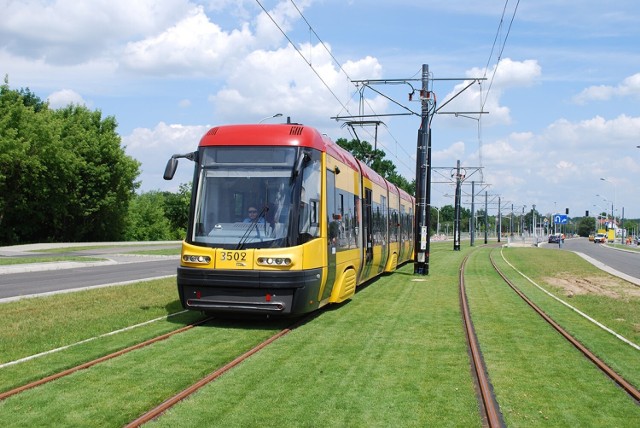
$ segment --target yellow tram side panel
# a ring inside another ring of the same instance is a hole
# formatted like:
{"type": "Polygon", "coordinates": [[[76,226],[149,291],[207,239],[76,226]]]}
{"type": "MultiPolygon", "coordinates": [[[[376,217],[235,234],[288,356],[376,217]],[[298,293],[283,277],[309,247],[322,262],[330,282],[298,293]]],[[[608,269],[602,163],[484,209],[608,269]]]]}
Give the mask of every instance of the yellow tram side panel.
{"type": "Polygon", "coordinates": [[[360,250],[356,248],[338,253],[336,268],[337,271],[335,283],[330,297],[329,298],[329,302],[334,303],[340,303],[351,298],[354,294],[358,285],[357,276],[358,269],[354,267],[360,263],[360,250]]]}
{"type": "Polygon", "coordinates": [[[395,271],[399,263],[398,257],[399,253],[399,241],[391,241],[392,238],[397,239],[401,239],[401,234],[399,230],[400,200],[399,195],[389,190],[388,206],[389,216],[387,220],[389,241],[388,245],[389,255],[383,272],[391,272],[395,271]],[[397,219],[394,219],[391,215],[391,211],[395,211],[397,219]]]}
{"type": "MultiPolygon", "coordinates": [[[[373,254],[372,262],[371,262],[369,270],[365,269],[360,275],[360,281],[364,282],[377,276],[382,272],[386,263],[386,258],[383,259],[382,245],[379,243],[374,243],[372,250],[373,254]]],[[[372,189],[372,203],[375,202],[380,205],[382,196],[388,197],[386,188],[382,188],[380,185],[363,176],[362,178],[364,187],[372,189]]],[[[366,249],[362,250],[366,252],[366,249]]]]}
{"type": "MultiPolygon", "coordinates": [[[[355,290],[358,284],[357,280],[361,265],[361,250],[360,241],[356,240],[353,247],[346,249],[343,248],[336,252],[336,268],[334,285],[326,284],[324,286],[332,286],[331,296],[327,299],[329,303],[339,303],[349,299],[355,294],[355,290]]],[[[343,191],[350,197],[356,196],[360,202],[354,208],[354,216],[360,231],[362,214],[361,209],[361,203],[362,197],[360,183],[360,173],[349,166],[330,156],[326,156],[326,163],[327,169],[332,170],[339,169],[340,173],[335,175],[335,184],[337,191],[343,191]]]]}

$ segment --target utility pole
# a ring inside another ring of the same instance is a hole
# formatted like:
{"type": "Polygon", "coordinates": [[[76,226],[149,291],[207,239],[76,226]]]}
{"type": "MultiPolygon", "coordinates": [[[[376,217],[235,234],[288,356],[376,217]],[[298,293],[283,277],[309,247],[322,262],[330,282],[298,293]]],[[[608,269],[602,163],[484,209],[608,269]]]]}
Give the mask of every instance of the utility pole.
{"type": "Polygon", "coordinates": [[[414,274],[428,275],[429,271],[430,236],[430,214],[431,158],[430,107],[430,93],[428,89],[428,79],[429,69],[427,64],[422,64],[422,88],[420,92],[421,108],[421,125],[418,134],[417,144],[416,175],[416,215],[414,229],[414,234],[416,238],[414,242],[414,274]]]}
{"type": "Polygon", "coordinates": [[[485,224],[484,239],[484,244],[488,244],[488,193],[489,192],[485,191],[485,203],[484,220],[485,224]]]}
{"type": "Polygon", "coordinates": [[[461,183],[464,178],[464,174],[461,171],[460,165],[460,161],[458,160],[455,174],[456,180],[455,203],[454,235],[454,245],[453,247],[454,251],[460,251],[461,235],[460,225],[461,209],[461,183]]]}
{"type": "MultiPolygon", "coordinates": [[[[359,125],[370,124],[365,118],[388,116],[418,116],[418,113],[390,98],[371,87],[377,84],[407,84],[411,89],[409,96],[409,101],[413,101],[413,96],[416,91],[410,82],[421,81],[422,86],[420,91],[421,113],[421,125],[418,133],[416,159],[416,211],[414,217],[414,274],[428,275],[429,271],[430,244],[431,190],[431,173],[432,169],[431,154],[431,120],[435,114],[453,114],[459,116],[489,114],[484,111],[471,112],[445,111],[439,111],[445,106],[474,84],[487,79],[483,78],[429,78],[429,66],[423,63],[421,79],[412,78],[406,79],[377,79],[351,80],[357,86],[362,85],[361,96],[361,105],[363,98],[363,89],[368,88],[383,96],[405,111],[404,113],[375,114],[371,115],[360,114],[356,116],[351,115],[331,117],[336,120],[347,120],[358,119],[350,123],[359,125]],[[437,108],[435,96],[429,89],[429,80],[441,80],[450,81],[457,80],[471,81],[437,108]]],[[[458,247],[459,245],[459,231],[458,229],[458,247]]]]}
{"type": "Polygon", "coordinates": [[[499,196],[498,201],[498,220],[497,231],[498,229],[497,236],[497,242],[500,243],[501,241],[502,222],[501,207],[501,199],[499,196]]]}
{"type": "Polygon", "coordinates": [[[475,244],[475,181],[471,182],[472,189],[471,194],[471,215],[469,220],[470,224],[469,231],[470,229],[470,245],[472,248],[475,244]]]}

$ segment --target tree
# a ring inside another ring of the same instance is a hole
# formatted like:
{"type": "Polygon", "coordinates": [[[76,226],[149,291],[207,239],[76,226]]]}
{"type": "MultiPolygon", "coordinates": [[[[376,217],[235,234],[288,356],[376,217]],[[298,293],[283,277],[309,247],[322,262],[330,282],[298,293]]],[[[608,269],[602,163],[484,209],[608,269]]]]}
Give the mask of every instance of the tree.
{"type": "Polygon", "coordinates": [[[406,191],[411,195],[415,195],[415,180],[410,182],[402,176],[397,173],[395,165],[389,160],[384,159],[386,155],[385,152],[379,149],[375,149],[366,141],[360,141],[356,139],[349,141],[341,137],[335,141],[339,146],[349,151],[359,160],[365,163],[384,178],[406,191]]]}
{"type": "Polygon", "coordinates": [[[140,194],[135,197],[130,204],[125,239],[130,240],[144,241],[163,240],[173,239],[170,222],[165,216],[165,195],[157,190],[140,194]]]}
{"type": "Polygon", "coordinates": [[[103,119],[100,111],[91,111],[82,106],[70,106],[54,111],[28,90],[10,90],[7,77],[0,89],[0,244],[55,241],[119,240],[123,237],[129,203],[138,185],[135,180],[139,174],[139,162],[126,155],[119,136],[116,132],[117,123],[113,117],[103,119]]]}
{"type": "Polygon", "coordinates": [[[579,236],[583,237],[587,237],[594,232],[596,227],[596,223],[595,218],[591,217],[583,217],[578,220],[577,227],[577,232],[579,236]]]}
{"type": "Polygon", "coordinates": [[[164,192],[164,210],[165,216],[168,220],[173,234],[173,239],[183,239],[186,233],[188,223],[191,195],[191,184],[185,183],[180,184],[178,193],[164,192]]]}

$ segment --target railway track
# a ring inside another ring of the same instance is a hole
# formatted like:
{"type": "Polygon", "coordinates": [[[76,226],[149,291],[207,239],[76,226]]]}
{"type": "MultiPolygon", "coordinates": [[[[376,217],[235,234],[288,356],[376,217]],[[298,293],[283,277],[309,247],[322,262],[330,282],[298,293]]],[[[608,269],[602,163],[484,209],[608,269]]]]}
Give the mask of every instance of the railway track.
{"type": "MultiPolygon", "coordinates": [[[[297,319],[289,325],[255,346],[248,351],[243,353],[224,365],[177,394],[169,398],[156,407],[143,414],[125,426],[134,427],[139,426],[154,419],[179,402],[195,392],[270,344],[318,315],[315,311],[302,319],[297,319]]],[[[205,324],[215,318],[207,317],[178,329],[150,339],[140,343],[109,354],[23,385],[4,392],[0,394],[0,401],[21,393],[96,365],[121,356],[185,332],[197,326],[205,324]]]]}
{"type": "Polygon", "coordinates": [[[467,339],[468,350],[471,357],[471,370],[475,378],[474,380],[478,397],[478,404],[479,404],[484,425],[492,428],[505,426],[502,417],[498,403],[492,391],[492,388],[474,329],[466,294],[464,275],[465,266],[469,256],[468,254],[463,260],[460,266],[459,273],[459,294],[465,332],[467,339]]]}
{"type": "Polygon", "coordinates": [[[211,320],[213,317],[208,317],[189,324],[181,328],[145,341],[90,361],[81,364],[76,366],[29,383],[4,392],[0,394],[0,401],[22,392],[50,382],[72,374],[79,371],[89,368],[98,364],[123,355],[135,350],[143,348],[152,344],[169,338],[177,334],[182,333],[211,320]]]}
{"type": "Polygon", "coordinates": [[[509,287],[521,298],[542,318],[558,332],[565,339],[576,348],[599,369],[623,389],[640,405],[640,391],[629,382],[617,373],[585,346],[569,333],[532,301],[500,270],[496,264],[491,252],[489,256],[492,265],[495,270],[509,287]]]}
{"type": "Polygon", "coordinates": [[[219,377],[250,357],[260,351],[273,342],[317,316],[317,313],[314,312],[293,323],[265,340],[246,352],[206,376],[180,392],[169,398],[156,407],[143,414],[125,426],[128,428],[138,427],[156,418],[184,399],[190,396],[209,383],[215,380],[219,377]]]}
{"type": "MultiPolygon", "coordinates": [[[[465,267],[469,254],[461,262],[459,273],[459,288],[460,304],[463,316],[463,322],[468,343],[468,351],[471,358],[471,370],[474,376],[479,406],[484,426],[493,427],[501,427],[505,425],[498,403],[493,392],[493,388],[490,381],[490,377],[485,364],[472,321],[465,286],[465,267]]],[[[571,335],[524,294],[507,276],[498,266],[493,258],[493,249],[489,254],[491,266],[503,281],[537,314],[560,334],[562,338],[576,348],[601,371],[612,380],[640,405],[640,391],[610,367],[590,350],[571,335]]]]}

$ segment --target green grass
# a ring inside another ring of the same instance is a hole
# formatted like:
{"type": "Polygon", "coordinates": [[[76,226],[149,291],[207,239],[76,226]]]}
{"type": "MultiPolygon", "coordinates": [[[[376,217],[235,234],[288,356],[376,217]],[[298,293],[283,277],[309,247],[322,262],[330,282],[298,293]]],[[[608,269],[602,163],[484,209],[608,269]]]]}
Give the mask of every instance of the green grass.
{"type": "MultiPolygon", "coordinates": [[[[341,426],[368,427],[409,426],[481,426],[471,375],[459,307],[457,280],[459,263],[471,249],[463,244],[462,251],[452,252],[452,242],[433,243],[429,276],[414,277],[412,263],[371,283],[349,301],[322,313],[319,317],[286,335],[183,402],[153,423],[160,426],[341,426]]],[[[467,269],[468,293],[483,353],[489,363],[491,378],[509,426],[628,426],[640,417],[638,407],[608,381],[593,375],[593,368],[576,351],[558,343],[557,335],[538,321],[514,293],[498,282],[484,258],[488,249],[478,247],[472,255],[467,269]],[[569,370],[579,366],[578,374],[569,370]],[[522,340],[531,335],[533,342],[522,340]]],[[[227,322],[217,321],[0,402],[0,426],[122,426],[276,332],[283,322],[227,322]]],[[[0,304],[0,362],[10,361],[180,311],[174,278],[0,304]]],[[[187,313],[92,341],[30,361],[0,369],[0,390],[4,390],[185,325],[200,314],[187,313]]],[[[577,257],[553,262],[558,253],[545,254],[539,249],[508,249],[508,259],[531,275],[548,275],[551,269],[575,275],[590,267],[577,257]]],[[[637,354],[629,361],[619,355],[611,354],[620,365],[638,371],[637,354]]],[[[622,324],[636,325],[637,306],[630,303],[619,311],[633,311],[622,324]]],[[[576,330],[599,337],[576,321],[576,330]]],[[[595,295],[583,305],[602,306],[595,295]]],[[[614,308],[603,306],[603,312],[614,308]]]]}
{"type": "Polygon", "coordinates": [[[606,245],[608,245],[615,248],[622,249],[635,252],[640,252],[640,246],[636,245],[629,245],[617,243],[610,243],[606,245]]]}
{"type": "MultiPolygon", "coordinates": [[[[467,286],[473,320],[497,398],[508,426],[529,426],[533,425],[560,426],[636,426],[640,412],[633,400],[620,389],[612,386],[612,382],[603,375],[574,348],[563,339],[522,301],[496,274],[491,273],[486,261],[488,249],[480,249],[471,256],[465,277],[471,285],[467,286]]],[[[537,266],[547,266],[548,259],[556,257],[558,252],[543,254],[537,249],[508,249],[508,255],[520,260],[522,269],[532,270],[537,266]]],[[[564,263],[568,271],[580,268],[580,260],[576,258],[575,263],[564,263]]],[[[616,348],[625,348],[617,343],[616,348]]],[[[580,322],[576,318],[570,322],[580,322]]]]}
{"type": "Polygon", "coordinates": [[[191,399],[185,401],[157,421],[158,426],[258,426],[275,427],[352,426],[375,427],[402,426],[480,426],[480,419],[471,378],[455,285],[461,252],[444,251],[445,246],[438,246],[433,253],[430,276],[423,282],[413,282],[413,265],[407,265],[393,275],[380,278],[341,307],[322,314],[319,318],[279,340],[224,377],[206,387],[191,399]]]}
{"type": "MultiPolygon", "coordinates": [[[[147,242],[138,244],[133,242],[128,243],[125,241],[119,244],[99,245],[74,246],[49,248],[36,250],[32,250],[32,252],[43,253],[62,253],[83,251],[100,249],[115,248],[120,248],[126,253],[136,253],[145,254],[150,253],[152,254],[158,250],[160,255],[164,249],[154,249],[154,247],[165,247],[170,244],[155,244],[147,242]],[[130,248],[136,246],[141,246],[148,247],[149,250],[135,251],[126,251],[130,248]]],[[[176,243],[175,246],[179,254],[180,247],[180,243],[176,243]]],[[[167,254],[175,254],[173,248],[165,251],[172,251],[167,254]]]]}
{"type": "MultiPolygon", "coordinates": [[[[507,260],[541,286],[554,295],[636,344],[640,344],[640,293],[638,287],[610,275],[594,267],[573,253],[548,250],[539,250],[521,249],[517,252],[506,248],[504,253],[507,260]],[[607,292],[614,292],[615,298],[595,293],[583,294],[570,293],[561,287],[550,285],[552,278],[576,279],[586,277],[592,282],[606,284],[607,292]],[[547,265],[548,270],[541,271],[534,266],[547,265]]],[[[640,389],[640,366],[638,362],[640,351],[622,342],[611,334],[599,328],[570,309],[545,294],[514,271],[496,254],[495,259],[500,267],[522,291],[548,314],[604,361],[640,389]]]]}
{"type": "Polygon", "coordinates": [[[104,258],[87,257],[65,256],[59,257],[20,257],[0,258],[0,266],[6,266],[11,265],[40,263],[61,262],[75,261],[76,262],[87,262],[104,261],[104,258]]]}
{"type": "Polygon", "coordinates": [[[181,250],[180,246],[178,246],[174,249],[160,249],[152,250],[154,249],[135,251],[131,252],[127,252],[124,254],[130,254],[151,255],[167,255],[171,256],[175,255],[179,255],[181,254],[181,250]]]}

